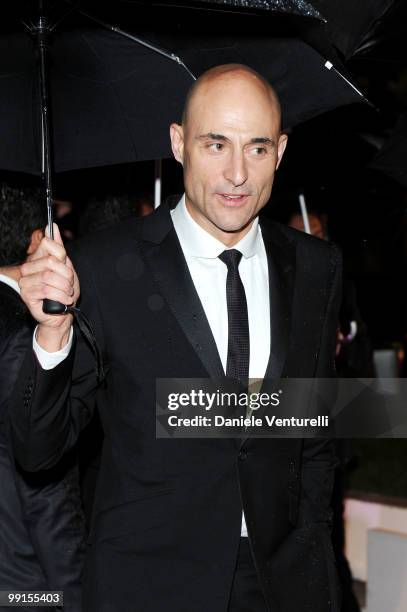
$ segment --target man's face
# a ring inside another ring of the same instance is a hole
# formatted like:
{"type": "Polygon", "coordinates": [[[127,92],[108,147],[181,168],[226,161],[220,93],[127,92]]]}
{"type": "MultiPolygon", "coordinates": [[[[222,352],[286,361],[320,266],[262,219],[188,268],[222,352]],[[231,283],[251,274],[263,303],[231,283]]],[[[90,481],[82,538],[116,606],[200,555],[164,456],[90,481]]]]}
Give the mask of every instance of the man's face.
{"type": "Polygon", "coordinates": [[[252,76],[237,74],[219,78],[214,82],[202,85],[192,100],[187,122],[184,126],[171,125],[171,138],[175,157],[183,164],[186,203],[191,216],[207,231],[226,244],[233,245],[246,233],[260,210],[269,200],[276,168],[283,154],[287,137],[279,134],[279,116],[277,107],[264,87],[252,76]]]}

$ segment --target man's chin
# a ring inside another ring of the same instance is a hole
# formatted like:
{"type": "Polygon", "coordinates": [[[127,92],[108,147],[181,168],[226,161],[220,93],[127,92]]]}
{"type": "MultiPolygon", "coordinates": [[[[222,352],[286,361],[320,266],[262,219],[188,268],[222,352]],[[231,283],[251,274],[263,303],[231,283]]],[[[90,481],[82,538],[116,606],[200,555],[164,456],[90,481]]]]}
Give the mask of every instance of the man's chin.
{"type": "Polygon", "coordinates": [[[246,227],[252,223],[255,217],[255,213],[251,214],[246,210],[235,210],[233,211],[228,211],[229,214],[223,214],[217,216],[217,224],[220,229],[225,232],[239,232],[246,227]]]}
{"type": "Polygon", "coordinates": [[[249,217],[245,216],[244,218],[236,219],[219,219],[219,223],[215,223],[220,231],[227,233],[238,233],[249,227],[252,223],[254,219],[254,216],[249,217]]]}

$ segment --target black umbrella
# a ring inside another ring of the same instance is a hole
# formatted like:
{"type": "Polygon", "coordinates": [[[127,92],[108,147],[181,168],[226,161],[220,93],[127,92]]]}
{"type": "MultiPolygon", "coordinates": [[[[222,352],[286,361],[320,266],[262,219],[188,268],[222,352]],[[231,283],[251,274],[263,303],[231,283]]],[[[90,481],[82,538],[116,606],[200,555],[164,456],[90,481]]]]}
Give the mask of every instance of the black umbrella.
{"type": "MultiPolygon", "coordinates": [[[[358,94],[334,72],[327,70],[324,59],[298,38],[280,37],[269,38],[259,26],[259,20],[253,21],[220,18],[213,22],[203,16],[191,28],[190,19],[181,20],[179,12],[170,22],[171,12],[167,12],[163,20],[165,31],[141,18],[143,30],[135,32],[142,40],[153,42],[153,49],[100,27],[84,27],[83,20],[78,28],[73,19],[61,24],[50,40],[49,51],[50,108],[52,112],[52,140],[54,170],[58,172],[75,169],[166,157],[170,155],[168,124],[180,118],[186,91],[193,81],[192,74],[175,60],[178,55],[194,75],[198,76],[205,69],[217,64],[237,61],[251,65],[273,82],[282,100],[285,127],[292,127],[314,116],[338,106],[360,101],[358,94]],[[226,36],[225,32],[232,31],[233,35],[226,36]],[[163,55],[165,48],[172,50],[163,55]]],[[[35,57],[31,40],[24,32],[5,33],[0,39],[0,125],[3,145],[0,149],[0,168],[40,174],[42,170],[40,99],[35,57]]]]}

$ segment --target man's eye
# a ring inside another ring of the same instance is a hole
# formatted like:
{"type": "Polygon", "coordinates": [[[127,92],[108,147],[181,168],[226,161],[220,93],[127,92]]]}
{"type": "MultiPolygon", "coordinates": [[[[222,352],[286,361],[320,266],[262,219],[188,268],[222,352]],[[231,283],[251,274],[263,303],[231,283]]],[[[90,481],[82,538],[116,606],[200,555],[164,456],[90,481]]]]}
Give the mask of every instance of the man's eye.
{"type": "Polygon", "coordinates": [[[214,151],[220,151],[222,150],[224,145],[222,143],[216,142],[214,143],[210,143],[208,146],[208,148],[214,151]]]}
{"type": "Polygon", "coordinates": [[[264,147],[256,147],[252,149],[254,157],[255,156],[262,156],[266,154],[267,153],[267,149],[264,147]]]}

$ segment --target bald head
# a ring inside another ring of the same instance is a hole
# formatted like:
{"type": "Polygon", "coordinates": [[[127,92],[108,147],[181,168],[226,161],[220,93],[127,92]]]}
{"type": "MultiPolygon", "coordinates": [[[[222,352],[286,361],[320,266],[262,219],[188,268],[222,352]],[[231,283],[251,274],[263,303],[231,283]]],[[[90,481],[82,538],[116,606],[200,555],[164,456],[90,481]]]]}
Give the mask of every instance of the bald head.
{"type": "Polygon", "coordinates": [[[270,105],[270,110],[275,116],[275,120],[278,124],[279,130],[281,123],[281,109],[278,97],[274,89],[266,79],[254,70],[247,66],[240,64],[226,64],[217,66],[208,70],[199,77],[193,84],[188,91],[184,106],[182,118],[182,124],[185,130],[191,115],[194,111],[197,103],[202,102],[203,99],[211,95],[216,88],[230,85],[244,89],[249,88],[254,93],[266,100],[270,105]]]}

